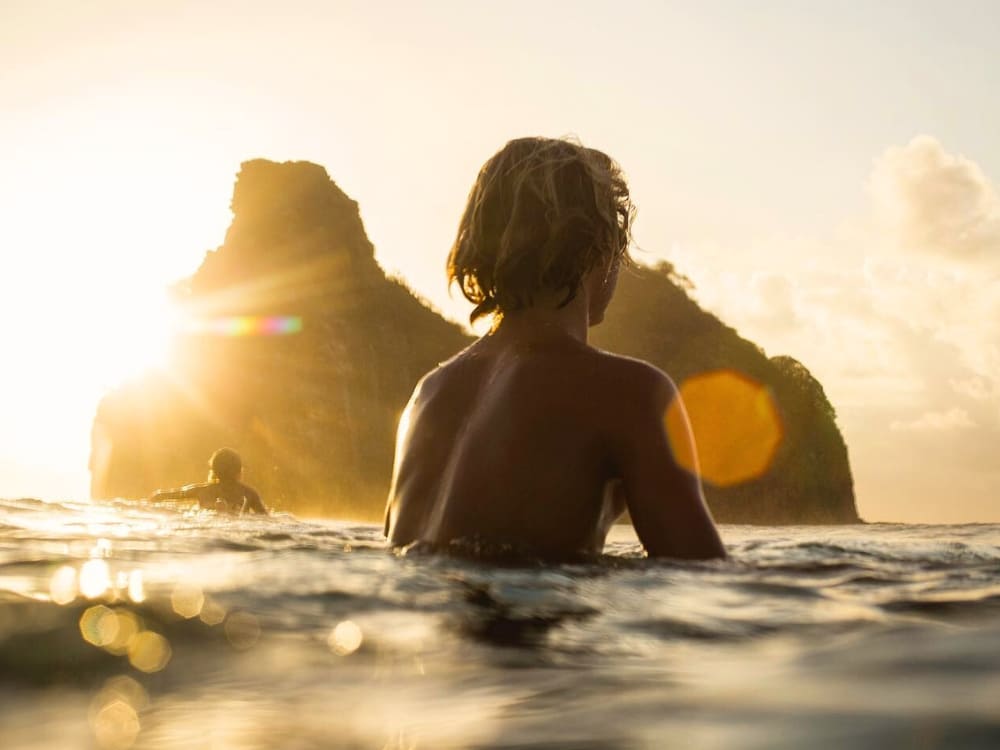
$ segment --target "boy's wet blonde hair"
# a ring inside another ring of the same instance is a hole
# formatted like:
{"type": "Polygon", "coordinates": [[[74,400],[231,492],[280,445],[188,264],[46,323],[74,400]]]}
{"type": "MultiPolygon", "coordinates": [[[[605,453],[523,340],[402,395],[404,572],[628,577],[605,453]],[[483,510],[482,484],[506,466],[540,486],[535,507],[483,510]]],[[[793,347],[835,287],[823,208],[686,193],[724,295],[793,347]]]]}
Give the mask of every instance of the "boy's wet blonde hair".
{"type": "Polygon", "coordinates": [[[464,296],[476,306],[469,317],[472,322],[487,314],[495,317],[530,306],[538,292],[565,292],[563,306],[575,297],[586,274],[603,262],[628,261],[631,225],[635,213],[621,169],[608,155],[567,140],[534,137],[512,140],[484,164],[472,188],[447,263],[449,284],[457,282],[464,296]]]}

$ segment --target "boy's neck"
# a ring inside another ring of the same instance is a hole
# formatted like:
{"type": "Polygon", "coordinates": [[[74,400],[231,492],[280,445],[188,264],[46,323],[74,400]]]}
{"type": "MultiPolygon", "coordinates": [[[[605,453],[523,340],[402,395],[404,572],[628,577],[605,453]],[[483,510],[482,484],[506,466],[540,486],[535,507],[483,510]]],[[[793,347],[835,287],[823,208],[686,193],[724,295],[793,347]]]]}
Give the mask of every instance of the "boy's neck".
{"type": "Polygon", "coordinates": [[[515,338],[519,340],[542,339],[554,336],[568,336],[586,345],[588,337],[589,321],[587,294],[582,288],[570,302],[560,307],[565,295],[551,295],[528,308],[505,314],[493,335],[515,338]]]}

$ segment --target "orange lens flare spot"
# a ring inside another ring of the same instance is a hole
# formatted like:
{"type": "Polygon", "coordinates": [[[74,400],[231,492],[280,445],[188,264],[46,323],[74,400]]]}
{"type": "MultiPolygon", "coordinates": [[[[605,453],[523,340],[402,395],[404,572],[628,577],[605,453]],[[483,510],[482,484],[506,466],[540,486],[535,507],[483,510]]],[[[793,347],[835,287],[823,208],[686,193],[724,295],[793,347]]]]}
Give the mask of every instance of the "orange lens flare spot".
{"type": "Polygon", "coordinates": [[[674,455],[679,464],[692,473],[699,473],[702,479],[718,487],[727,487],[760,477],[769,469],[783,437],[783,426],[769,389],[745,375],[729,370],[718,370],[694,376],[685,381],[680,388],[680,400],[674,399],[668,409],[665,420],[667,432],[674,455]],[[698,450],[695,454],[688,439],[688,422],[698,450]]]}

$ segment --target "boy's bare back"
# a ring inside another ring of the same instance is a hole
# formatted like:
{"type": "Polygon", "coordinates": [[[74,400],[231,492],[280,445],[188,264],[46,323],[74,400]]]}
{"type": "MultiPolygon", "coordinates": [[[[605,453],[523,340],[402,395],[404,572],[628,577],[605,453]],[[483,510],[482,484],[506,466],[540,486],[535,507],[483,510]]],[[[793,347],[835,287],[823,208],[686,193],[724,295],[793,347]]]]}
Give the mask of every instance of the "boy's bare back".
{"type": "Polygon", "coordinates": [[[393,545],[405,545],[418,540],[439,544],[465,539],[486,539],[526,549],[542,557],[563,558],[599,554],[611,525],[628,506],[641,541],[651,554],[678,557],[713,557],[723,551],[701,496],[698,480],[674,463],[662,420],[674,390],[666,375],[642,362],[603,353],[570,338],[536,343],[508,342],[499,337],[481,340],[421,380],[405,413],[399,441],[405,446],[396,469],[387,520],[388,536],[393,545]]]}

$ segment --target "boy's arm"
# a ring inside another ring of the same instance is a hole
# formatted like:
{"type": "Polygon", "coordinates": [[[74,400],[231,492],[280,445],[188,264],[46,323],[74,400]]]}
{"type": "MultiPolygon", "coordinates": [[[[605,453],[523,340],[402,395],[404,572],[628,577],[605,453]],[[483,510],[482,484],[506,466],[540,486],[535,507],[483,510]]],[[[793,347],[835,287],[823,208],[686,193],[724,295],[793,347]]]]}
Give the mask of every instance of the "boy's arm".
{"type": "Polygon", "coordinates": [[[439,368],[423,376],[417,384],[400,418],[397,430],[393,470],[386,507],[383,531],[390,543],[397,546],[408,544],[420,538],[433,511],[432,496],[419,480],[421,457],[426,455],[434,438],[427,430],[417,428],[427,393],[433,393],[436,388],[434,384],[439,368]]]}
{"type": "Polygon", "coordinates": [[[636,382],[627,384],[623,423],[616,447],[616,458],[623,480],[628,509],[638,537],[650,556],[696,559],[725,558],[726,552],[704,499],[699,478],[680,467],[674,457],[674,450],[694,452],[693,440],[681,405],[687,445],[671,447],[665,423],[667,410],[673,400],[680,398],[675,385],[668,377],[654,367],[639,365],[634,373],[636,382]]]}
{"type": "Polygon", "coordinates": [[[393,469],[385,511],[383,530],[384,536],[391,541],[390,532],[394,530],[394,522],[398,516],[399,506],[398,498],[402,460],[408,443],[413,411],[423,380],[421,380],[415,388],[400,418],[397,428],[393,469]]]}

